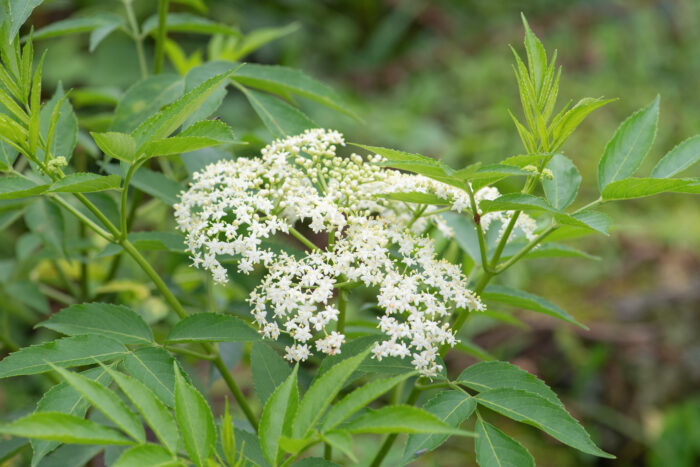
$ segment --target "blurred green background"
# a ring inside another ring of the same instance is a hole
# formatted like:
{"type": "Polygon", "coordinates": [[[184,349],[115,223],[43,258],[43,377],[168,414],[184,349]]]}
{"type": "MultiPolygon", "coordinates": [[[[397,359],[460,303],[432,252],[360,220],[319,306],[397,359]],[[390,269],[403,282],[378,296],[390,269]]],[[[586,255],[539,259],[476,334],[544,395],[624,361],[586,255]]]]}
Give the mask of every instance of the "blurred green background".
{"type": "MultiPolygon", "coordinates": [[[[492,162],[523,152],[507,109],[520,116],[509,43],[519,49],[522,38],[521,10],[550,53],[557,48],[563,69],[559,104],[588,96],[619,97],[618,101],[595,112],[564,146],[564,153],[575,161],[583,175],[582,204],[596,198],[596,165],[607,141],[623,118],[661,94],[661,114],[658,136],[641,174],[645,176],[664,153],[682,140],[700,132],[700,2],[693,0],[555,0],[513,1],[287,0],[206,1],[210,16],[244,30],[298,23],[298,31],[257,51],[248,60],[297,67],[335,88],[362,119],[362,123],[305,102],[300,104],[320,126],[338,128],[349,140],[432,155],[457,168],[475,161],[492,162]]],[[[590,237],[573,242],[602,260],[537,260],[511,269],[502,280],[552,300],[591,328],[587,332],[529,314],[510,324],[491,319],[471,320],[469,331],[474,341],[500,359],[507,359],[545,379],[592,432],[602,448],[619,456],[616,462],[580,455],[524,426],[499,422],[503,429],[523,442],[542,466],[614,465],[700,466],[700,205],[697,197],[669,194],[602,208],[615,220],[610,238],[590,237]]],[[[50,49],[45,67],[46,87],[111,86],[123,90],[140,77],[133,44],[124,34],[113,34],[94,53],[88,53],[86,37],[81,35],[41,42],[50,49]]],[[[112,10],[121,13],[121,3],[111,0],[55,1],[40,6],[31,19],[36,28],[81,12],[112,10]]],[[[240,95],[231,95],[222,109],[225,119],[256,147],[271,138],[240,95]]],[[[474,446],[456,439],[415,465],[454,466],[470,465],[474,446]]],[[[188,55],[200,52],[206,57],[207,37],[176,35],[188,55]]],[[[22,405],[29,396],[1,391],[0,405],[22,405]]],[[[154,13],[156,1],[135,2],[141,20],[154,13]]],[[[458,355],[447,363],[458,370],[472,361],[458,355]]],[[[682,175],[700,177],[700,166],[682,175]]],[[[94,124],[95,116],[83,115],[85,125],[94,124]]]]}

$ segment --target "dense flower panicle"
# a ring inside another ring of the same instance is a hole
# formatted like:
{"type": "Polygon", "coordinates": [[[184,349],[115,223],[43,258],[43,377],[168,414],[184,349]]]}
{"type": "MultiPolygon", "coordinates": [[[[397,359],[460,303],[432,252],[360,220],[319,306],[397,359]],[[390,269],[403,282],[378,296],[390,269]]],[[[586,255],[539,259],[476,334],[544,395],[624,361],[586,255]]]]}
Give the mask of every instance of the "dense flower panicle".
{"type": "MultiPolygon", "coordinates": [[[[314,351],[332,355],[340,352],[346,336],[330,329],[338,319],[339,311],[333,304],[335,287],[339,282],[360,284],[377,290],[377,303],[385,312],[379,319],[378,328],[387,338],[373,347],[374,356],[379,359],[389,356],[410,357],[415,367],[424,375],[432,376],[441,370],[436,357],[440,345],[454,345],[455,339],[447,321],[454,308],[482,310],[484,306],[468,288],[459,268],[443,260],[436,260],[430,238],[419,235],[433,222],[447,237],[453,234],[435,206],[427,206],[420,216],[406,203],[382,197],[388,193],[415,192],[432,194],[444,200],[448,209],[456,212],[471,211],[470,199],[465,191],[427,177],[384,169],[378,163],[384,159],[378,155],[365,159],[355,154],[345,158],[336,155],[337,147],[345,144],[342,135],[334,131],[315,129],[293,137],[277,140],[265,147],[258,158],[219,161],[194,174],[190,187],[175,206],[175,216],[179,228],[186,233],[187,248],[195,266],[209,270],[217,282],[225,282],[228,274],[221,262],[227,258],[236,259],[239,272],[250,273],[258,263],[267,266],[267,275],[249,297],[254,316],[264,337],[277,339],[282,332],[290,335],[295,342],[287,349],[286,358],[292,361],[306,360],[314,351]],[[265,247],[266,240],[280,232],[289,233],[297,222],[304,222],[316,233],[333,233],[336,242],[328,249],[312,251],[300,259],[265,247]]],[[[510,213],[485,213],[481,218],[484,229],[499,219],[502,231],[510,213]]],[[[516,227],[529,237],[537,226],[532,219],[521,214],[516,227]]],[[[497,188],[485,187],[475,193],[475,203],[499,197],[497,188]]]]}
{"type": "Polygon", "coordinates": [[[445,344],[454,346],[455,338],[446,319],[455,308],[483,311],[484,305],[467,287],[466,280],[458,267],[444,260],[436,260],[430,238],[417,236],[404,229],[393,226],[382,220],[351,217],[342,235],[329,250],[313,252],[300,260],[283,254],[270,266],[269,273],[251,295],[249,301],[253,309],[253,314],[265,337],[276,338],[282,332],[286,332],[295,340],[295,344],[287,349],[287,358],[292,361],[305,360],[311,353],[309,343],[316,333],[323,336],[315,342],[316,349],[323,353],[334,354],[339,352],[345,336],[335,333],[327,334],[326,325],[338,319],[338,310],[330,305],[337,282],[356,282],[378,290],[377,301],[385,314],[379,318],[379,328],[388,338],[374,346],[373,353],[378,360],[388,356],[412,357],[412,363],[425,376],[435,376],[442,368],[436,361],[439,347],[445,344]]]}

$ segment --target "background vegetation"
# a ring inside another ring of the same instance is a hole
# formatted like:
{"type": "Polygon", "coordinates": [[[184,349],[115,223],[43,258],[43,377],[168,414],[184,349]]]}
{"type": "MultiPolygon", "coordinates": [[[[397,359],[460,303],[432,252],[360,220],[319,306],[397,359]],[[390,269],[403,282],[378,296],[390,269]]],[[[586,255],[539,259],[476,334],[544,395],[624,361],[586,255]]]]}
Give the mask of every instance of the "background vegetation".
{"type": "MultiPolygon", "coordinates": [[[[364,121],[358,122],[305,101],[299,103],[317,123],[343,131],[350,140],[433,155],[457,168],[478,160],[489,163],[523,151],[506,109],[519,107],[507,43],[519,44],[522,36],[521,9],[548,49],[558,48],[565,73],[560,92],[564,101],[589,95],[621,98],[595,113],[563,148],[566,155],[575,160],[585,179],[593,180],[598,159],[613,130],[623,118],[661,94],[661,123],[649,165],[676,142],[698,132],[700,100],[697,83],[700,67],[700,3],[693,0],[606,1],[570,0],[502,1],[266,1],[245,2],[206,1],[210,16],[245,31],[295,23],[296,31],[256,52],[246,60],[295,66],[333,86],[364,121]]],[[[521,317],[516,311],[471,320],[469,330],[473,342],[495,357],[513,362],[546,380],[574,414],[591,430],[603,449],[618,456],[617,462],[583,456],[522,425],[501,426],[526,445],[542,466],[597,464],[693,466],[700,462],[700,315],[700,211],[696,197],[667,194],[613,207],[617,225],[625,225],[625,236],[612,233],[612,241],[581,239],[579,247],[604,259],[585,263],[577,259],[529,263],[511,269],[503,281],[550,298],[592,329],[585,331],[530,314],[521,317]]],[[[118,95],[141,76],[131,40],[123,34],[113,34],[92,54],[83,35],[37,41],[37,47],[50,46],[43,79],[49,96],[57,86],[100,85],[100,95],[118,95]]],[[[10,260],[0,261],[4,315],[27,316],[26,321],[11,319],[8,333],[21,345],[42,341],[44,330],[33,334],[30,326],[35,310],[55,306],[53,301],[44,302],[9,280],[10,260]]],[[[241,307],[244,290],[212,287],[203,295],[204,274],[188,268],[185,257],[153,254],[194,306],[205,296],[215,297],[200,306],[241,307]]],[[[114,295],[142,312],[152,323],[164,317],[167,307],[141,279],[135,267],[125,260],[110,288],[95,292],[114,295]]],[[[252,153],[272,138],[240,94],[231,92],[222,108],[225,118],[248,131],[238,137],[250,143],[240,154],[252,153]]],[[[41,6],[31,19],[37,29],[65,17],[113,8],[121,14],[119,1],[56,1],[41,6]]],[[[31,411],[42,382],[22,378],[3,381],[0,391],[1,417],[31,411]]],[[[457,466],[474,457],[472,444],[455,438],[442,451],[421,458],[421,465],[457,466]]],[[[209,53],[206,36],[179,36],[187,60],[166,60],[166,71],[176,73],[209,53]]],[[[1,232],[0,256],[12,259],[20,249],[31,255],[22,222],[1,232]]],[[[105,129],[101,106],[81,107],[82,93],[71,95],[82,131],[105,129]]],[[[60,291],[67,287],[51,264],[38,258],[26,273],[60,291]]],[[[148,201],[140,208],[154,224],[135,225],[135,230],[167,229],[164,205],[148,201]]],[[[91,262],[94,277],[107,277],[110,261],[91,262]]],[[[70,284],[79,276],[77,262],[61,264],[70,284]]],[[[140,19],[154,12],[153,2],[134,3],[140,19]]],[[[246,352],[233,343],[228,350],[231,366],[246,352]]],[[[89,165],[91,148],[84,137],[78,155],[89,165]]],[[[455,369],[469,365],[468,357],[452,355],[455,369]]],[[[245,385],[250,373],[243,371],[236,378],[245,385]]],[[[216,378],[201,375],[216,390],[216,378]]],[[[684,175],[700,176],[699,166],[684,175]]]]}

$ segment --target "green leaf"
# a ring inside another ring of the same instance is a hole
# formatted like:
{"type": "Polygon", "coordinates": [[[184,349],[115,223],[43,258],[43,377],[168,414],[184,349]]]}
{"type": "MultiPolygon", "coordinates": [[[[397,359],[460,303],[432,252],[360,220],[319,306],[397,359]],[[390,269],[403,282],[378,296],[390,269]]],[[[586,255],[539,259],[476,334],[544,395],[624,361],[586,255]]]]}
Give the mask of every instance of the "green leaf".
{"type": "Polygon", "coordinates": [[[129,133],[150,116],[157,112],[163,106],[171,103],[183,95],[184,83],[181,77],[175,74],[166,74],[154,75],[137,82],[126,91],[115,108],[114,119],[109,130],[125,133],[129,133]]]}
{"type": "Polygon", "coordinates": [[[199,467],[205,467],[209,457],[215,449],[217,435],[211,410],[203,396],[191,385],[185,379],[175,361],[173,364],[175,376],[175,410],[177,422],[181,432],[186,450],[193,462],[199,467]]]}
{"type": "Polygon", "coordinates": [[[136,345],[153,343],[153,335],[150,327],[139,315],[127,307],[120,305],[101,303],[86,303],[67,307],[52,316],[47,320],[38,324],[37,327],[44,327],[69,336],[85,334],[99,335],[109,337],[124,344],[136,345]]]}
{"type": "Polygon", "coordinates": [[[344,431],[334,431],[333,433],[323,434],[321,435],[321,439],[328,444],[342,452],[347,456],[355,463],[359,462],[354,453],[353,444],[353,440],[350,434],[344,431]]]}
{"type": "Polygon", "coordinates": [[[278,386],[287,378],[291,371],[289,364],[278,355],[279,354],[266,344],[260,341],[253,342],[253,344],[250,355],[252,377],[256,393],[262,404],[264,406],[269,397],[278,386]]]}
{"type": "Polygon", "coordinates": [[[532,31],[524,15],[522,13],[521,16],[525,30],[525,38],[524,42],[528,60],[528,67],[530,74],[530,78],[535,87],[537,96],[544,91],[542,85],[547,67],[547,59],[546,52],[542,44],[532,31]]]}
{"type": "Polygon", "coordinates": [[[58,366],[67,367],[92,364],[96,361],[108,361],[123,357],[127,351],[122,343],[102,336],[83,335],[59,339],[43,344],[26,347],[12,353],[0,361],[0,379],[12,376],[37,374],[46,372],[51,370],[50,363],[58,366]]]}
{"type": "Polygon", "coordinates": [[[285,381],[279,386],[275,390],[266,402],[260,419],[259,432],[260,445],[265,456],[271,464],[276,465],[279,454],[279,441],[281,436],[289,432],[289,425],[297,409],[298,400],[297,377],[298,365],[296,365],[285,381]]]}
{"type": "Polygon", "coordinates": [[[600,457],[613,458],[615,457],[604,452],[595,445],[586,431],[564,408],[547,400],[536,394],[518,389],[495,389],[480,393],[476,398],[478,403],[505,416],[514,420],[532,425],[562,442],[583,452],[600,457]]]}
{"type": "Polygon", "coordinates": [[[158,438],[167,448],[173,454],[177,453],[177,444],[179,436],[173,417],[164,404],[156,397],[154,393],[138,380],[130,376],[106,368],[106,370],[118,385],[151,428],[158,438]]]}
{"type": "Polygon", "coordinates": [[[8,42],[12,42],[19,31],[20,27],[26,22],[33,10],[43,2],[43,0],[8,0],[3,2],[3,9],[6,9],[7,18],[6,19],[8,28],[4,31],[8,42]]]}
{"type": "Polygon", "coordinates": [[[14,174],[0,177],[0,200],[16,199],[29,197],[43,193],[48,189],[48,185],[43,184],[39,185],[24,176],[14,174]]]}
{"type": "MultiPolygon", "coordinates": [[[[224,35],[237,36],[241,35],[237,28],[232,27],[222,23],[218,23],[207,18],[187,13],[169,13],[166,18],[166,24],[168,32],[175,32],[192,33],[210,35],[220,34],[224,35]]],[[[142,25],[142,34],[151,34],[158,28],[158,17],[155,15],[148,18],[142,25]]]]}
{"type": "Polygon", "coordinates": [[[449,168],[439,161],[425,156],[382,147],[370,146],[352,143],[355,146],[360,147],[374,154],[378,154],[387,160],[379,164],[397,169],[409,171],[430,177],[437,177],[442,178],[449,177],[453,171],[449,168]]]}
{"type": "Polygon", "coordinates": [[[81,394],[95,407],[127,434],[140,443],[145,443],[145,433],[142,424],[136,415],[128,409],[118,396],[106,387],[91,379],[76,373],[71,372],[55,365],[50,366],[62,376],[65,381],[81,394]]]}
{"type": "Polygon", "coordinates": [[[572,216],[560,217],[556,217],[559,222],[577,226],[581,226],[601,233],[607,235],[611,224],[610,218],[601,212],[589,210],[586,210],[581,212],[570,215],[572,216]]]}
{"type": "Polygon", "coordinates": [[[226,58],[233,61],[237,60],[255,51],[268,43],[290,34],[299,29],[298,23],[293,23],[281,27],[259,28],[245,35],[239,42],[235,50],[226,54],[226,58]]]}
{"type": "Polygon", "coordinates": [[[112,467],[172,467],[184,465],[175,456],[166,449],[158,445],[152,444],[145,444],[133,447],[123,452],[112,467]]]}
{"type": "Polygon", "coordinates": [[[280,95],[294,94],[312,100],[353,117],[358,118],[341,100],[341,99],[331,88],[295,69],[286,67],[249,63],[232,74],[232,79],[245,86],[280,95]]]}
{"type": "Polygon", "coordinates": [[[126,445],[133,443],[115,430],[76,416],[57,412],[38,412],[12,422],[0,424],[0,433],[14,436],[76,444],[93,444],[126,445]]]}
{"type": "Polygon", "coordinates": [[[393,405],[374,410],[369,408],[367,412],[345,424],[341,425],[341,429],[351,433],[423,433],[468,436],[473,436],[473,433],[455,428],[423,409],[406,405],[393,405]]]}
{"type": "Polygon", "coordinates": [[[355,356],[346,359],[335,365],[324,373],[317,377],[309,388],[299,405],[293,426],[292,435],[296,438],[304,438],[313,429],[320,418],[335,398],[347,380],[366,358],[371,349],[367,349],[355,356]]]}
{"type": "Polygon", "coordinates": [[[274,137],[282,137],[302,133],[304,130],[319,127],[316,123],[298,109],[278,98],[265,93],[248,89],[238,84],[238,89],[241,90],[257,114],[274,137]]]}
{"type": "Polygon", "coordinates": [[[173,370],[173,364],[174,360],[168,352],[159,347],[143,347],[130,352],[126,356],[123,363],[126,371],[141,382],[153,392],[162,401],[169,407],[174,407],[174,384],[175,378],[173,370]]]}
{"type": "MultiPolygon", "coordinates": [[[[48,136],[54,109],[58,112],[53,118],[55,122],[55,127],[50,147],[50,152],[52,157],[64,156],[68,162],[70,161],[77,142],[78,124],[77,118],[69,100],[65,96],[62,86],[59,84],[58,88],[51,99],[45,104],[40,113],[41,125],[41,133],[44,139],[48,141],[48,136]]],[[[37,150],[37,156],[40,160],[44,158],[44,150],[37,150]]]]}
{"type": "Polygon", "coordinates": [[[138,157],[137,148],[137,144],[134,138],[128,134],[116,132],[107,132],[101,133],[91,132],[91,135],[98,147],[107,155],[111,157],[131,164],[138,157]]]}
{"type": "Polygon", "coordinates": [[[477,391],[482,392],[493,389],[498,389],[507,388],[524,390],[538,395],[552,403],[563,407],[563,405],[555,393],[542,381],[533,375],[507,362],[499,361],[493,361],[489,362],[480,362],[469,367],[462,372],[455,382],[477,391]]]}
{"type": "Polygon", "coordinates": [[[212,94],[224,83],[228,80],[232,72],[236,69],[236,65],[232,64],[230,69],[211,78],[187,93],[177,100],[143,122],[131,134],[136,140],[138,145],[142,146],[148,142],[165,138],[169,136],[186,121],[188,117],[198,109],[206,100],[212,94]]]}
{"type": "Polygon", "coordinates": [[[534,458],[530,454],[521,444],[481,418],[479,417],[476,424],[476,432],[478,436],[475,441],[476,457],[479,467],[535,467],[534,458]]]}
{"type": "Polygon", "coordinates": [[[124,25],[124,18],[116,15],[106,20],[100,25],[91,31],[89,38],[89,52],[92,53],[102,41],[106,38],[113,32],[124,25]]]}
{"type": "MultiPolygon", "coordinates": [[[[63,382],[50,388],[42,397],[37,404],[36,412],[58,412],[70,414],[83,418],[91,404],[84,397],[65,382],[63,382]]],[[[31,440],[33,453],[32,460],[32,466],[36,466],[44,456],[60,445],[56,441],[31,440]]],[[[95,367],[81,373],[81,375],[92,379],[105,386],[111,384],[111,378],[102,367],[95,367]]]]}
{"type": "Polygon", "coordinates": [[[617,99],[582,98],[573,108],[568,110],[556,124],[553,130],[553,136],[554,142],[552,146],[558,149],[569,137],[573,132],[588,115],[595,110],[617,99]]]}
{"type": "Polygon", "coordinates": [[[229,144],[235,142],[232,130],[223,122],[216,120],[206,120],[195,123],[176,136],[160,140],[156,140],[149,143],[142,149],[148,157],[161,156],[185,153],[209,147],[225,144],[229,144]]]}
{"type": "Polygon", "coordinates": [[[101,13],[83,17],[69,18],[62,20],[53,22],[33,33],[32,39],[36,40],[45,39],[72,34],[77,34],[89,32],[109,24],[114,24],[118,25],[124,22],[120,16],[113,14],[101,13]]]}
{"type": "Polygon", "coordinates": [[[650,148],[655,138],[657,128],[660,98],[657,96],[655,100],[646,107],[634,113],[621,124],[612,138],[607,144],[599,164],[598,171],[599,186],[601,190],[609,183],[632,176],[639,167],[650,148]]]}
{"type": "Polygon", "coordinates": [[[700,160],[700,135],[696,135],[681,142],[666,154],[656,165],[652,171],[651,178],[667,178],[675,175],[689,168],[700,160]]]}
{"type": "Polygon", "coordinates": [[[555,208],[561,210],[569,206],[576,198],[581,181],[581,176],[576,167],[570,159],[560,154],[555,154],[549,162],[547,168],[551,170],[553,174],[553,179],[543,178],[542,183],[548,202],[555,208]]]}
{"type": "MultiPolygon", "coordinates": [[[[214,76],[230,69],[231,63],[227,61],[209,61],[202,65],[191,68],[185,76],[185,92],[188,92],[195,88],[214,76]]],[[[225,82],[205,100],[195,112],[191,114],[182,126],[187,129],[191,124],[205,119],[212,115],[221,105],[228,92],[227,88],[228,82],[225,82]]]]}
{"type": "Polygon", "coordinates": [[[549,315],[578,326],[587,329],[587,327],[577,321],[563,309],[539,296],[515,289],[498,285],[490,285],[481,293],[481,299],[490,300],[533,311],[549,315]]]}
{"type": "Polygon", "coordinates": [[[659,178],[628,178],[609,183],[601,192],[602,199],[606,201],[638,198],[650,196],[666,192],[694,192],[687,189],[700,185],[700,178],[677,179],[659,178]]]}
{"type": "Polygon", "coordinates": [[[6,440],[0,441],[0,462],[4,462],[13,457],[28,445],[27,440],[19,438],[11,438],[6,440]]]}
{"type": "MultiPolygon", "coordinates": [[[[442,391],[423,405],[424,410],[434,415],[440,420],[452,427],[458,428],[462,422],[471,416],[476,406],[474,399],[467,394],[461,391],[449,390],[451,391],[442,391]]],[[[434,450],[447,440],[448,435],[438,434],[411,434],[408,438],[404,452],[403,458],[405,462],[410,462],[423,453],[434,450]]]]}
{"type": "Polygon", "coordinates": [[[196,313],[178,322],[171,330],[165,342],[172,344],[194,342],[244,342],[260,340],[260,336],[253,328],[243,321],[235,316],[213,313],[196,313]]]}
{"type": "Polygon", "coordinates": [[[118,175],[112,175],[104,176],[92,173],[74,173],[68,175],[51,185],[49,192],[84,193],[103,191],[114,189],[119,189],[121,180],[118,175]]]}
{"type": "Polygon", "coordinates": [[[364,407],[370,402],[383,394],[399,383],[414,375],[414,373],[406,373],[394,377],[376,380],[361,387],[353,391],[331,407],[323,421],[320,431],[325,432],[334,428],[353,414],[364,407]]]}

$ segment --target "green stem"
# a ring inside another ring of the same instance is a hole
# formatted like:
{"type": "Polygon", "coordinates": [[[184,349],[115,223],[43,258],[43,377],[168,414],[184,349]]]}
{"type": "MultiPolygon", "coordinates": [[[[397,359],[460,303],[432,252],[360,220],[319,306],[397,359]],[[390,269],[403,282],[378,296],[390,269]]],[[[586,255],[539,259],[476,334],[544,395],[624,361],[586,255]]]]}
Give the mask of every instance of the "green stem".
{"type": "Polygon", "coordinates": [[[231,391],[234,397],[240,406],[249,421],[257,433],[258,427],[258,420],[248,403],[244,395],[233,378],[218,352],[219,351],[214,350],[210,344],[206,344],[205,347],[209,347],[214,352],[216,352],[216,356],[213,361],[219,372],[231,391]]]}
{"type": "Polygon", "coordinates": [[[61,303],[65,305],[72,305],[76,303],[76,301],[73,296],[64,293],[49,286],[45,284],[39,284],[39,289],[42,294],[57,302],[61,303]]]}
{"type": "Polygon", "coordinates": [[[125,8],[127,17],[131,30],[131,35],[135,42],[136,46],[140,70],[141,72],[142,78],[146,78],[148,75],[147,67],[143,45],[143,38],[139,32],[139,28],[132,6],[132,0],[121,0],[125,8]]]}
{"type": "Polygon", "coordinates": [[[509,268],[540,243],[549,235],[559,227],[554,225],[549,227],[535,238],[508,260],[504,263],[496,268],[496,273],[499,274],[509,268]]]}
{"type": "Polygon", "coordinates": [[[48,198],[53,201],[57,204],[65,209],[72,214],[92,230],[99,235],[109,241],[111,242],[115,239],[109,233],[100,227],[92,221],[66,201],[57,195],[52,195],[48,198]]]}
{"type": "Polygon", "coordinates": [[[478,213],[478,209],[473,190],[470,184],[466,182],[465,187],[468,194],[473,214],[473,218],[476,228],[480,252],[482,267],[487,273],[490,270],[487,252],[485,237],[480,221],[480,216],[478,213]]]}
{"type": "Polygon", "coordinates": [[[298,240],[303,244],[310,249],[314,251],[320,251],[320,248],[314,244],[307,238],[302,234],[294,228],[290,226],[289,229],[289,233],[293,235],[298,240]]]}
{"type": "Polygon", "coordinates": [[[59,264],[57,260],[51,261],[52,265],[55,270],[58,277],[65,288],[71,295],[75,297],[79,297],[80,295],[79,291],[73,283],[66,274],[62,267],[59,264]]]}
{"type": "Polygon", "coordinates": [[[155,46],[154,69],[154,74],[160,74],[163,68],[164,54],[164,44],[166,39],[167,27],[167,17],[169,2],[169,0],[158,0],[158,26],[155,46]]]}
{"type": "Polygon", "coordinates": [[[324,443],[324,459],[331,461],[332,459],[332,447],[330,444],[326,443],[324,443]]]}

